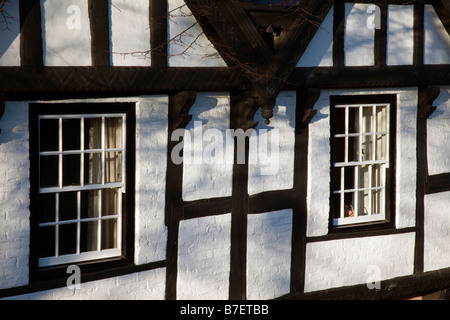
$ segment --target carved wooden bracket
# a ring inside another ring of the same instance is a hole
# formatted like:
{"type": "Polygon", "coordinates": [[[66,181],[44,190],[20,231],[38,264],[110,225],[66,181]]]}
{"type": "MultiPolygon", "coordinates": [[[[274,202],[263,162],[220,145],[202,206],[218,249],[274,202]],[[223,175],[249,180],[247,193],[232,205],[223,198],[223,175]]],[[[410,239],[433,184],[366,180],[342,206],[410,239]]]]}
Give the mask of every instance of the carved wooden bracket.
{"type": "Polygon", "coordinates": [[[258,98],[266,124],[268,124],[273,115],[276,98],[289,78],[323,20],[336,0],[300,0],[295,6],[279,5],[280,6],[246,4],[235,0],[221,1],[199,0],[186,0],[186,3],[202,26],[206,35],[211,41],[229,66],[237,67],[246,75],[253,88],[253,96],[258,98]],[[289,22],[276,32],[275,27],[285,20],[289,22]]]}
{"type": "Polygon", "coordinates": [[[431,105],[433,104],[433,103],[439,95],[440,93],[440,87],[434,86],[428,86],[419,89],[419,94],[418,113],[418,117],[422,119],[426,119],[436,110],[436,106],[431,105]]]}
{"type": "MultiPolygon", "coordinates": [[[[0,119],[1,119],[5,111],[5,95],[4,93],[0,93],[0,119]]],[[[0,134],[1,132],[1,127],[0,129],[0,134]]]]}
{"type": "Polygon", "coordinates": [[[182,91],[169,97],[169,130],[173,131],[181,128],[185,128],[192,118],[192,115],[188,114],[190,109],[196,100],[196,92],[192,91],[182,91]]]}
{"type": "Polygon", "coordinates": [[[302,99],[302,102],[299,104],[303,106],[303,114],[301,118],[301,122],[304,124],[308,124],[313,118],[317,113],[317,110],[314,109],[314,106],[320,96],[320,89],[314,88],[307,88],[309,89],[298,90],[297,93],[297,99],[302,99]]]}
{"type": "Polygon", "coordinates": [[[259,124],[253,120],[255,114],[259,107],[258,98],[254,96],[251,92],[247,91],[240,93],[231,93],[230,101],[231,107],[231,116],[230,127],[233,129],[242,129],[245,131],[249,129],[254,128],[259,124]]]}

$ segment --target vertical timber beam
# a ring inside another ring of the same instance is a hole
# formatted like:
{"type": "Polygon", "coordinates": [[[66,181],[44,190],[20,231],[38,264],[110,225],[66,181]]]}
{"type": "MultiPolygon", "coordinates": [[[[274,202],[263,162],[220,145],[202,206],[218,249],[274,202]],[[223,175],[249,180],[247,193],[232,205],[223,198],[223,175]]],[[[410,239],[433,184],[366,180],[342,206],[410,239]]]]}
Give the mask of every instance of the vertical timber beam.
{"type": "Polygon", "coordinates": [[[168,8],[167,1],[150,1],[150,23],[151,55],[151,60],[152,66],[157,67],[167,67],[168,51],[168,38],[167,30],[168,8]]]}
{"type": "Polygon", "coordinates": [[[196,98],[196,92],[185,91],[169,96],[169,121],[168,144],[167,167],[166,190],[166,214],[165,221],[168,228],[167,253],[166,264],[166,300],[176,300],[177,294],[177,272],[179,223],[182,218],[182,204],[183,206],[182,192],[183,162],[179,163],[175,163],[171,156],[175,146],[181,142],[177,141],[172,141],[172,135],[175,130],[180,129],[184,129],[192,118],[188,113],[196,98]]]}
{"type": "Polygon", "coordinates": [[[109,17],[108,0],[89,0],[88,5],[91,30],[91,48],[92,64],[93,66],[108,67],[110,66],[110,57],[109,34],[110,34],[109,27],[109,17]]]}
{"type": "Polygon", "coordinates": [[[41,9],[39,0],[20,0],[19,6],[20,22],[21,35],[20,40],[21,64],[22,66],[27,67],[33,66],[34,67],[42,68],[43,64],[43,45],[41,27],[41,9]]]}
{"type": "Polygon", "coordinates": [[[333,65],[336,67],[344,67],[345,63],[344,44],[345,17],[345,5],[344,1],[336,1],[334,5],[333,36],[333,65]]]}
{"type": "Polygon", "coordinates": [[[258,108],[258,99],[254,97],[248,91],[240,94],[232,92],[231,97],[230,127],[235,130],[234,143],[234,159],[232,189],[231,217],[231,239],[230,262],[230,272],[229,295],[229,300],[245,300],[246,296],[247,244],[247,226],[248,204],[249,199],[248,190],[248,177],[249,139],[252,128],[256,127],[257,123],[252,120],[253,116],[258,108]]]}
{"type": "Polygon", "coordinates": [[[291,279],[291,293],[295,295],[300,295],[304,294],[305,274],[306,246],[307,227],[307,207],[308,157],[309,123],[318,111],[314,110],[314,106],[320,96],[320,90],[316,89],[303,89],[296,92],[296,113],[295,136],[294,180],[292,196],[293,209],[292,238],[291,279]]]}

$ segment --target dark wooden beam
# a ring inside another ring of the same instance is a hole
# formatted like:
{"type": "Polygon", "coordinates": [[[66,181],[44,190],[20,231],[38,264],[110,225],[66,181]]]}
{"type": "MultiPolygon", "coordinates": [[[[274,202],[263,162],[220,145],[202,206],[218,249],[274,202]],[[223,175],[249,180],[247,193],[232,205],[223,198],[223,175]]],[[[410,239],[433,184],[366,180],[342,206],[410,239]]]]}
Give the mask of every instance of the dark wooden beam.
{"type": "Polygon", "coordinates": [[[424,4],[414,4],[414,42],[413,61],[414,66],[422,66],[424,63],[424,4]]]}
{"type": "Polygon", "coordinates": [[[429,175],[428,177],[425,192],[426,194],[430,194],[450,191],[450,173],[441,173],[443,174],[429,175]]]}
{"type": "Polygon", "coordinates": [[[167,67],[168,63],[168,34],[167,30],[168,12],[167,13],[168,8],[167,1],[150,1],[150,16],[151,50],[151,62],[152,66],[163,67],[167,67]]]}
{"type": "Polygon", "coordinates": [[[175,130],[185,128],[191,118],[188,113],[196,98],[195,92],[180,92],[169,96],[169,122],[167,164],[166,187],[166,201],[165,205],[166,211],[165,222],[168,229],[166,269],[166,300],[176,300],[177,295],[178,251],[179,224],[182,218],[183,209],[182,190],[183,163],[175,163],[171,157],[173,149],[177,144],[182,142],[176,141],[172,141],[172,134],[175,130]]]}
{"type": "Polygon", "coordinates": [[[5,93],[21,95],[25,93],[32,94],[56,94],[60,93],[71,94],[81,93],[110,94],[145,94],[164,91],[203,90],[244,90],[249,87],[247,78],[238,71],[225,68],[169,68],[111,67],[55,67],[35,68],[5,67],[0,69],[0,87],[5,93]]]}
{"type": "Polygon", "coordinates": [[[429,65],[420,67],[410,66],[386,66],[352,67],[338,68],[332,67],[298,68],[293,72],[286,85],[286,89],[299,88],[367,88],[371,87],[375,88],[386,87],[411,86],[442,85],[448,85],[450,82],[450,65],[429,65]]]}
{"type": "Polygon", "coordinates": [[[110,49],[109,24],[110,26],[109,16],[108,0],[89,0],[88,4],[89,10],[89,15],[91,30],[91,46],[92,64],[95,66],[110,67],[110,49]]]}
{"type": "Polygon", "coordinates": [[[386,58],[387,60],[387,29],[388,25],[387,21],[388,19],[388,8],[387,4],[383,3],[378,6],[380,10],[380,28],[375,30],[375,42],[374,51],[375,65],[380,66],[385,66],[387,63],[386,58]]]}
{"type": "Polygon", "coordinates": [[[41,27],[41,9],[39,0],[20,0],[19,6],[20,22],[21,35],[20,38],[21,64],[23,66],[32,66],[38,68],[42,68],[43,64],[43,45],[41,27]]]}
{"type": "Polygon", "coordinates": [[[450,37],[450,2],[446,0],[436,0],[438,1],[433,1],[433,6],[443,25],[450,37]]]}
{"type": "Polygon", "coordinates": [[[336,67],[343,67],[345,63],[344,44],[345,17],[345,3],[342,1],[337,1],[334,6],[333,32],[333,65],[336,67]]]}

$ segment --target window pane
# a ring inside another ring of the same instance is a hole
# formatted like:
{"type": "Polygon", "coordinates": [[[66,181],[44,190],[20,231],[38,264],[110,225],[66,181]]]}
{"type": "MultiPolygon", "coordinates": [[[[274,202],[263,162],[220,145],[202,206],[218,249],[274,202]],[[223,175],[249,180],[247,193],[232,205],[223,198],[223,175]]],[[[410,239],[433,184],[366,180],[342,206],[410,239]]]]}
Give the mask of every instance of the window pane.
{"type": "Polygon", "coordinates": [[[376,141],[375,146],[376,160],[383,160],[387,159],[387,135],[376,135],[375,137],[376,141]]]}
{"type": "Polygon", "coordinates": [[[365,190],[363,191],[359,191],[358,194],[358,216],[362,216],[370,214],[369,213],[369,208],[370,210],[369,203],[369,196],[370,192],[369,190],[365,190]]]}
{"type": "Polygon", "coordinates": [[[89,190],[87,191],[81,191],[81,219],[99,217],[99,190],[89,190]]]}
{"type": "Polygon", "coordinates": [[[40,119],[40,134],[39,138],[40,150],[41,152],[48,151],[59,151],[59,119],[40,119]]]}
{"type": "Polygon", "coordinates": [[[59,193],[59,221],[61,221],[77,219],[78,195],[77,197],[78,192],[61,192],[63,193],[59,193]]]}
{"type": "Polygon", "coordinates": [[[59,178],[58,180],[59,174],[58,175],[59,168],[59,156],[40,156],[40,188],[54,187],[58,187],[59,183],[59,178]]]}
{"type": "Polygon", "coordinates": [[[366,136],[362,136],[362,156],[361,161],[369,161],[373,160],[373,136],[371,135],[364,135],[366,136]]]}
{"type": "Polygon", "coordinates": [[[84,179],[84,183],[87,184],[101,184],[102,182],[102,153],[88,153],[84,155],[84,175],[85,175],[84,179]]]}
{"type": "Polygon", "coordinates": [[[40,223],[51,222],[55,222],[56,220],[56,194],[41,194],[39,198],[40,206],[40,216],[39,221],[40,223]]]}
{"type": "Polygon", "coordinates": [[[372,168],[372,187],[380,187],[382,186],[381,177],[381,172],[382,168],[381,165],[373,165],[372,168]]]}
{"type": "Polygon", "coordinates": [[[79,186],[80,184],[80,173],[81,159],[81,155],[77,154],[73,154],[75,155],[64,155],[63,158],[63,186],[79,186]]]}
{"type": "Polygon", "coordinates": [[[101,149],[102,147],[101,138],[102,140],[102,119],[100,118],[87,118],[83,121],[85,121],[84,125],[85,129],[85,148],[86,150],[91,149],[101,149]]]}
{"type": "Polygon", "coordinates": [[[122,148],[122,119],[121,117],[119,118],[106,118],[105,123],[105,131],[106,147],[107,149],[118,148],[122,148]]]}
{"type": "Polygon", "coordinates": [[[116,248],[117,246],[117,219],[105,219],[107,220],[102,220],[101,243],[101,250],[105,249],[116,248]]]}
{"type": "Polygon", "coordinates": [[[379,214],[382,212],[381,203],[381,199],[383,190],[373,190],[372,193],[372,214],[379,214]]]}
{"type": "Polygon", "coordinates": [[[359,115],[360,108],[358,107],[349,107],[349,111],[348,128],[348,132],[351,133],[358,133],[360,132],[359,115]]]}
{"type": "Polygon", "coordinates": [[[353,217],[354,215],[354,198],[354,193],[352,192],[350,193],[345,193],[344,196],[344,217],[353,217]]]}
{"type": "Polygon", "coordinates": [[[345,108],[334,108],[334,119],[335,117],[333,124],[335,127],[335,134],[345,134],[345,108]]]}
{"type": "Polygon", "coordinates": [[[367,133],[374,132],[373,125],[373,107],[371,106],[365,106],[361,109],[363,110],[362,119],[362,132],[367,133]]]}
{"type": "Polygon", "coordinates": [[[122,182],[122,152],[106,152],[105,155],[105,182],[107,183],[122,182]]]}
{"type": "Polygon", "coordinates": [[[333,194],[333,206],[334,218],[336,219],[340,218],[340,206],[341,194],[333,194]]]}
{"type": "Polygon", "coordinates": [[[83,222],[81,223],[80,246],[80,251],[82,252],[95,251],[98,249],[98,221],[89,221],[87,222],[83,222]]]}
{"type": "Polygon", "coordinates": [[[62,141],[63,145],[63,150],[81,150],[80,138],[81,140],[81,130],[80,119],[63,119],[62,123],[63,123],[62,141]]]}
{"type": "Polygon", "coordinates": [[[333,151],[334,155],[334,159],[333,162],[336,163],[340,163],[345,161],[345,138],[343,137],[339,138],[334,138],[334,143],[333,147],[334,147],[333,151]]]}
{"type": "Polygon", "coordinates": [[[387,114],[387,107],[385,106],[377,106],[376,109],[376,116],[375,120],[376,124],[376,131],[379,132],[387,132],[387,121],[388,123],[387,114]]]}
{"type": "Polygon", "coordinates": [[[119,189],[105,189],[103,190],[102,191],[102,216],[114,215],[118,215],[119,213],[119,198],[120,194],[119,189]]]}
{"type": "Polygon", "coordinates": [[[59,225],[59,255],[73,254],[77,252],[77,224],[73,223],[75,224],[65,224],[59,225]]]}
{"type": "Polygon", "coordinates": [[[39,230],[39,258],[55,256],[55,226],[50,226],[46,227],[40,227],[39,230]]]}
{"type": "Polygon", "coordinates": [[[350,162],[355,161],[359,161],[360,147],[359,143],[360,139],[360,137],[348,137],[348,161],[350,162]]]}

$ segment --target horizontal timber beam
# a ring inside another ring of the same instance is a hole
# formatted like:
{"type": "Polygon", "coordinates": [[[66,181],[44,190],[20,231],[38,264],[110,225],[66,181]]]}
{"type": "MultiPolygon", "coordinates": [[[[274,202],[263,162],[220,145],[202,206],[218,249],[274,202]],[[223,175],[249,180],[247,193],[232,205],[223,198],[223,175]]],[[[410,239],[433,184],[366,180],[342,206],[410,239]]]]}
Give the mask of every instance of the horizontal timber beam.
{"type": "MultiPolygon", "coordinates": [[[[162,68],[122,67],[47,67],[43,68],[23,67],[1,67],[0,72],[0,87],[5,94],[6,100],[26,99],[30,97],[38,97],[51,94],[56,96],[61,93],[66,97],[79,94],[90,95],[128,95],[147,94],[185,90],[200,91],[225,90],[248,90],[250,85],[246,77],[236,69],[224,68],[162,68]]],[[[321,89],[334,88],[338,89],[353,88],[405,87],[410,86],[446,85],[450,84],[450,65],[426,65],[418,67],[410,66],[385,66],[296,68],[285,84],[285,89],[317,88],[321,89]]]]}

